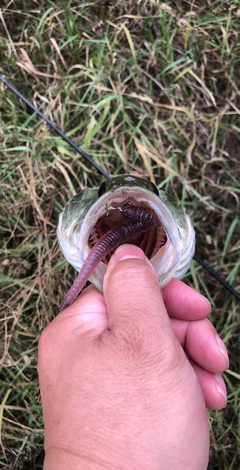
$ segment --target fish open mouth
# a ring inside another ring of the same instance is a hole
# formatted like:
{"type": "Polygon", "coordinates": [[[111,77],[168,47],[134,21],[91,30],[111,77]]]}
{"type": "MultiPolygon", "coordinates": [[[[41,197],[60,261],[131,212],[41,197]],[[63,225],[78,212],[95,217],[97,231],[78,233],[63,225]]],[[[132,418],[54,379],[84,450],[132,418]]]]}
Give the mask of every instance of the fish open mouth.
{"type": "MultiPolygon", "coordinates": [[[[124,210],[129,207],[134,211],[136,219],[144,216],[148,217],[149,211],[153,211],[146,202],[142,201],[140,202],[131,197],[121,202],[115,203],[114,202],[101,214],[92,230],[88,241],[90,250],[94,247],[97,242],[109,232],[118,230],[118,227],[126,226],[126,232],[129,224],[131,223],[132,219],[124,214],[124,210]]],[[[122,244],[128,243],[133,244],[141,248],[150,260],[161,248],[165,246],[167,239],[166,231],[159,218],[158,221],[152,225],[149,229],[126,234],[124,238],[119,243],[115,249],[110,251],[102,260],[106,265],[116,248],[122,244]]]]}
{"type": "Polygon", "coordinates": [[[128,243],[135,244],[141,248],[149,259],[157,252],[159,257],[159,250],[164,249],[167,239],[166,232],[155,211],[146,202],[139,204],[132,198],[128,198],[121,202],[111,202],[111,206],[108,205],[107,209],[101,212],[95,223],[90,230],[90,234],[88,238],[88,247],[89,251],[80,271],[71,288],[60,306],[60,311],[64,309],[69,305],[82,289],[90,277],[98,267],[101,262],[106,266],[112,254],[121,244],[128,243]]]}
{"type": "Polygon", "coordinates": [[[149,258],[158,278],[160,288],[164,287],[172,277],[181,278],[187,270],[194,252],[195,242],[195,234],[190,220],[181,207],[172,197],[163,191],[153,191],[147,187],[140,185],[124,185],[130,182],[125,178],[122,185],[119,180],[109,188],[100,186],[98,193],[88,189],[73,197],[59,217],[58,232],[58,237],[61,248],[66,258],[79,273],[61,305],[60,311],[70,305],[81,291],[89,279],[99,291],[103,291],[103,282],[109,260],[116,249],[123,244],[132,244],[141,248],[145,254],[149,258]]]}

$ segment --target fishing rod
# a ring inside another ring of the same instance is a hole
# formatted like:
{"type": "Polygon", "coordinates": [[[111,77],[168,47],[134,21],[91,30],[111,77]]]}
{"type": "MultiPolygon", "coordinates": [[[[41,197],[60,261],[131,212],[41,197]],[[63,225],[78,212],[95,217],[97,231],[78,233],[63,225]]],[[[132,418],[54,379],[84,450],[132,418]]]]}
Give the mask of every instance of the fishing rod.
{"type": "MultiPolygon", "coordinates": [[[[78,146],[60,129],[50,120],[25,97],[11,84],[0,74],[0,80],[31,109],[33,110],[36,115],[37,115],[51,127],[54,131],[78,153],[85,159],[100,173],[108,180],[112,177],[107,173],[86,153],[78,146]]],[[[233,295],[240,301],[240,294],[228,283],[212,268],[203,260],[196,254],[192,257],[212,276],[220,283],[233,295]]]]}
{"type": "Polygon", "coordinates": [[[0,74],[0,80],[12,91],[29,107],[43,120],[65,141],[72,147],[82,156],[94,167],[102,174],[107,178],[110,179],[110,177],[92,158],[79,147],[64,133],[55,125],[55,123],[50,120],[39,110],[27,99],[12,85],[2,76],[0,74]]]}

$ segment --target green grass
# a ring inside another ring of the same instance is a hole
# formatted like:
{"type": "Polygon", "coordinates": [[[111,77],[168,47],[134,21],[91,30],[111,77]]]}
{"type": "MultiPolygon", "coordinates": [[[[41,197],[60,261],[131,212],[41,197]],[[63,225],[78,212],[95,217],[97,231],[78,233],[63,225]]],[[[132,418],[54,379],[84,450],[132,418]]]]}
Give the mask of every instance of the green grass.
{"type": "MultiPolygon", "coordinates": [[[[182,202],[193,222],[197,238],[197,252],[231,284],[240,291],[239,199],[240,187],[239,126],[240,100],[239,58],[240,54],[239,25],[240,12],[238,1],[213,1],[210,8],[207,1],[154,1],[61,1],[23,2],[7,2],[0,15],[0,53],[1,73],[91,156],[108,174],[131,173],[147,177],[182,202]]],[[[41,468],[43,441],[43,427],[36,369],[38,337],[41,331],[57,313],[59,305],[75,274],[60,253],[56,238],[57,216],[71,196],[84,187],[100,184],[102,177],[25,106],[12,92],[0,83],[1,208],[0,215],[1,245],[0,263],[1,315],[1,406],[0,410],[2,455],[0,467],[21,470],[41,468]]],[[[185,281],[208,296],[213,306],[211,319],[230,352],[230,371],[224,374],[228,389],[228,407],[220,412],[210,412],[211,438],[211,454],[209,469],[236,469],[239,452],[239,335],[240,309],[236,299],[194,261],[185,281]]]]}

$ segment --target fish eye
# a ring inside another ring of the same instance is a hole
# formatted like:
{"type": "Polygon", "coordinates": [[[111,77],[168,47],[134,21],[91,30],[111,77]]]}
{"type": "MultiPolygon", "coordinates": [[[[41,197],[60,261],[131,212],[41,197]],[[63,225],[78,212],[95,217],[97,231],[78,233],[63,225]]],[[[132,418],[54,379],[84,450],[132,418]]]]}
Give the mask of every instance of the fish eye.
{"type": "Polygon", "coordinates": [[[106,191],[106,182],[104,182],[106,181],[102,182],[98,190],[98,197],[101,197],[106,191]]]}
{"type": "Polygon", "coordinates": [[[152,191],[159,196],[159,192],[156,186],[152,183],[151,182],[152,186],[152,191]]]}

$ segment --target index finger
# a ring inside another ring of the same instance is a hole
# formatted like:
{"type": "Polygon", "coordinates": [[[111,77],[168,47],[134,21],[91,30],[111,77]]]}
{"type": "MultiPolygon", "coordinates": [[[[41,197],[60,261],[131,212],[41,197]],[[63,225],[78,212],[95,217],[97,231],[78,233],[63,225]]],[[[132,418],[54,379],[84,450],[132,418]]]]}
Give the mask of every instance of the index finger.
{"type": "Polygon", "coordinates": [[[211,313],[211,305],[209,301],[202,295],[194,289],[188,286],[181,281],[176,279],[173,279],[163,288],[162,293],[165,305],[169,315],[171,317],[183,320],[191,321],[196,320],[200,320],[204,318],[211,313]]]}

